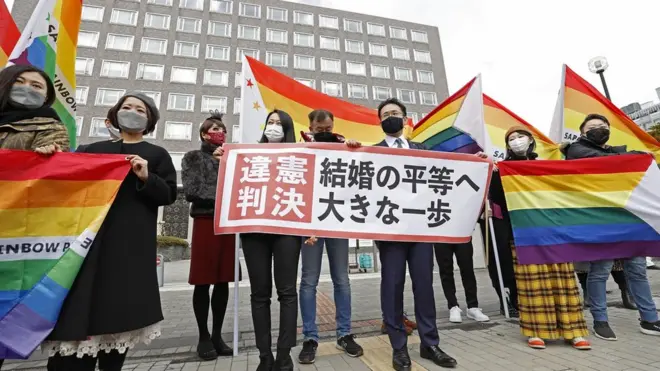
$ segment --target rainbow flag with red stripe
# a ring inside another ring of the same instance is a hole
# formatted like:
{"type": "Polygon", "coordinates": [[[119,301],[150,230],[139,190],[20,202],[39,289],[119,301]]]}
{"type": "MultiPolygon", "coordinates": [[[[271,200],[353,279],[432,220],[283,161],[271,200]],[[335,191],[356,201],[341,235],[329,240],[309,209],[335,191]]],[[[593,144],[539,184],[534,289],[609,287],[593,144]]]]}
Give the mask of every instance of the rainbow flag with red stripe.
{"type": "Polygon", "coordinates": [[[498,163],[511,221],[518,259],[523,264],[541,264],[625,258],[640,256],[660,256],[660,194],[657,189],[660,184],[660,170],[651,155],[640,154],[566,161],[505,161],[498,163]]]}
{"type": "Polygon", "coordinates": [[[13,50],[20,37],[20,32],[4,0],[0,2],[0,66],[4,66],[7,64],[9,56],[13,50]]]}
{"type": "MultiPolygon", "coordinates": [[[[300,131],[308,131],[309,125],[308,114],[315,109],[326,109],[334,114],[334,131],[352,140],[356,140],[366,145],[380,142],[384,137],[376,110],[355,104],[327,95],[307,86],[248,56],[244,56],[242,71],[240,129],[241,143],[257,143],[261,137],[264,127],[267,114],[275,109],[284,111],[290,115],[294,121],[296,137],[300,140],[300,131]]],[[[412,120],[409,120],[406,129],[408,135],[412,129],[412,120]]]]}
{"type": "Polygon", "coordinates": [[[58,153],[51,157],[44,157],[33,152],[0,150],[0,248],[0,359],[26,359],[51,332],[58,318],[60,310],[93,241],[130,167],[124,156],[58,153]]]}
{"type": "Polygon", "coordinates": [[[652,152],[660,163],[660,142],[638,126],[623,112],[593,86],[566,65],[563,65],[562,83],[549,136],[557,142],[575,141],[580,135],[579,126],[588,114],[597,113],[607,117],[610,123],[610,137],[608,144],[614,146],[626,145],[628,150],[634,150],[652,152]]]}

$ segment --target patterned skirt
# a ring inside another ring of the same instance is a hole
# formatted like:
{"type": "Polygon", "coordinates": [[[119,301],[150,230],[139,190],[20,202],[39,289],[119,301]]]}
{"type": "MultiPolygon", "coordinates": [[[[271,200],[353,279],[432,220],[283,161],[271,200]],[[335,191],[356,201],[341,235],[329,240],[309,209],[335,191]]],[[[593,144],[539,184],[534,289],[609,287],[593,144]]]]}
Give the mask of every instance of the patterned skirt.
{"type": "Polygon", "coordinates": [[[578,287],[572,263],[533,265],[522,265],[518,264],[515,247],[511,241],[511,246],[518,293],[518,298],[521,332],[525,337],[536,337],[546,340],[550,340],[562,338],[569,340],[578,337],[584,337],[588,335],[588,331],[583,311],[582,299],[578,287]]]}

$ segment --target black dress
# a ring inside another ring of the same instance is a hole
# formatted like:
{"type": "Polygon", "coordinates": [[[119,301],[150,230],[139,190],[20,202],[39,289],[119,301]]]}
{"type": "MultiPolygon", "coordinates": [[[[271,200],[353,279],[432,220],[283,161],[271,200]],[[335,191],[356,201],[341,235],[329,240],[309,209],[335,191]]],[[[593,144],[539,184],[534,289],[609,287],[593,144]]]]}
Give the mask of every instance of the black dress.
{"type": "Polygon", "coordinates": [[[122,353],[137,342],[145,340],[144,335],[154,337],[159,335],[158,323],[163,320],[159,291],[155,269],[158,207],[174,203],[177,193],[177,176],[171,157],[165,149],[147,142],[133,143],[128,144],[121,141],[105,141],[91,144],[83,149],[85,153],[108,154],[135,154],[147,160],[149,175],[147,181],[142,183],[131,170],[123,182],[100,230],[65,301],[56,326],[44,345],[44,349],[54,353],[59,351],[62,356],[74,354],[95,356],[98,351],[116,349],[122,353]],[[82,345],[75,342],[84,341],[93,348],[82,351],[82,345]],[[122,336],[100,336],[98,335],[122,334],[122,336]],[[150,330],[152,334],[145,334],[142,330],[150,330]]]}

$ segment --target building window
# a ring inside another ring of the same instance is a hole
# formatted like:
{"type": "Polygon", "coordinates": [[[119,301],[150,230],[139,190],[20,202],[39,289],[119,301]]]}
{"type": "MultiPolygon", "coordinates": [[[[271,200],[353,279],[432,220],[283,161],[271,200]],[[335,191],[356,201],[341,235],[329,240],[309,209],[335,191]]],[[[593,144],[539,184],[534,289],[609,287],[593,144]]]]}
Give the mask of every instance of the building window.
{"type": "Polygon", "coordinates": [[[341,73],[341,61],[336,59],[321,58],[321,71],[324,72],[341,73]]]}
{"type": "Polygon", "coordinates": [[[205,69],[204,72],[204,79],[203,81],[204,85],[219,86],[228,86],[229,72],[225,71],[205,69]]]}
{"type": "Polygon", "coordinates": [[[401,81],[413,81],[413,79],[412,70],[407,68],[398,67],[394,67],[394,71],[395,79],[401,81]]]}
{"type": "Polygon", "coordinates": [[[200,19],[184,17],[178,17],[177,22],[177,32],[195,33],[199,34],[201,31],[202,20],[200,19]]]}
{"type": "Polygon", "coordinates": [[[308,47],[313,48],[314,46],[314,35],[312,34],[303,33],[295,32],[294,35],[294,45],[304,47],[308,47]]]}
{"type": "Polygon", "coordinates": [[[356,20],[344,19],[344,31],[358,33],[362,33],[362,22],[356,20]]]}
{"type": "Polygon", "coordinates": [[[346,61],[346,74],[351,75],[367,76],[366,75],[366,64],[361,62],[356,62],[346,61]]]}
{"type": "Polygon", "coordinates": [[[125,93],[125,90],[121,89],[114,89],[98,88],[97,91],[95,105],[100,106],[114,106],[125,93]]]}
{"type": "Polygon", "coordinates": [[[179,7],[182,8],[197,10],[203,10],[204,6],[204,0],[180,0],[179,3],[179,7]]]}
{"type": "Polygon", "coordinates": [[[319,36],[319,40],[320,46],[321,49],[334,50],[339,50],[339,39],[335,37],[323,36],[319,36]]]}
{"type": "Polygon", "coordinates": [[[407,30],[404,28],[402,28],[390,26],[390,37],[394,39],[407,40],[407,30]]]}
{"type": "Polygon", "coordinates": [[[437,105],[437,97],[435,92],[429,92],[421,91],[419,92],[420,98],[420,103],[424,105],[430,105],[434,106],[437,105]]]}
{"type": "Polygon", "coordinates": [[[298,11],[294,11],[294,23],[296,24],[312,26],[314,25],[314,18],[313,14],[305,12],[298,11]]]}
{"type": "Polygon", "coordinates": [[[254,40],[260,40],[260,27],[245,25],[238,25],[238,37],[243,39],[254,40]]]}
{"type": "Polygon", "coordinates": [[[93,72],[94,63],[94,59],[92,58],[84,58],[78,57],[80,58],[76,58],[75,65],[75,71],[76,75],[91,76],[93,72]]]}
{"type": "Polygon", "coordinates": [[[327,95],[335,97],[341,97],[342,95],[342,84],[339,82],[322,81],[322,92],[327,95]]]}
{"type": "Polygon", "coordinates": [[[311,79],[297,78],[295,78],[295,80],[304,85],[310,88],[315,89],[316,89],[316,87],[315,80],[311,79]]]}
{"type": "Polygon", "coordinates": [[[392,56],[394,59],[405,60],[410,60],[409,49],[400,47],[392,46],[392,56]]]}
{"type": "Polygon", "coordinates": [[[287,9],[272,7],[268,7],[267,10],[267,17],[269,20],[281,22],[288,22],[288,11],[287,9]]]}
{"type": "Polygon", "coordinates": [[[283,30],[269,29],[267,29],[267,41],[270,42],[284,44],[288,44],[288,32],[283,30]]]}
{"type": "Polygon", "coordinates": [[[89,88],[84,86],[77,86],[76,89],[75,95],[76,103],[79,105],[84,105],[87,103],[87,99],[89,90],[89,88]]]}
{"type": "Polygon", "coordinates": [[[346,39],[345,42],[345,48],[346,52],[351,53],[364,54],[364,43],[361,41],[352,40],[346,39]]]}
{"type": "Polygon", "coordinates": [[[110,23],[115,24],[131,26],[136,26],[137,23],[138,13],[137,11],[126,10],[122,9],[112,9],[110,23]]]}
{"type": "Polygon", "coordinates": [[[232,127],[231,142],[234,143],[239,143],[241,138],[240,137],[240,125],[233,125],[232,127]]]}
{"type": "Polygon", "coordinates": [[[76,123],[76,136],[80,137],[82,130],[84,118],[81,116],[77,116],[75,117],[76,123]]]}
{"type": "Polygon", "coordinates": [[[266,52],[266,64],[270,66],[277,67],[287,67],[288,65],[288,57],[287,53],[271,52],[266,52]]]}
{"type": "Polygon", "coordinates": [[[146,28],[165,29],[169,29],[170,25],[170,19],[171,19],[170,15],[151,13],[146,13],[145,16],[144,27],[146,28]]]}
{"type": "Polygon", "coordinates": [[[110,137],[109,130],[108,132],[107,128],[105,124],[106,117],[94,117],[91,119],[89,135],[91,137],[110,137]]]}
{"type": "Polygon", "coordinates": [[[100,76],[104,77],[117,78],[128,78],[129,73],[130,69],[130,62],[116,61],[103,60],[101,68],[100,76]]]}
{"type": "Polygon", "coordinates": [[[380,78],[389,79],[390,77],[389,67],[384,65],[378,65],[372,64],[371,67],[371,76],[373,77],[380,78]]]}
{"type": "Polygon", "coordinates": [[[174,50],[174,56],[188,57],[193,58],[198,58],[199,54],[199,43],[178,41],[175,41],[174,50]]]}
{"type": "Polygon", "coordinates": [[[386,37],[385,30],[385,26],[381,24],[369,23],[367,23],[367,33],[370,35],[386,37]]]}
{"type": "Polygon", "coordinates": [[[153,4],[167,6],[172,6],[173,2],[172,0],[148,0],[147,3],[149,4],[153,4]]]}
{"type": "Polygon", "coordinates": [[[216,45],[207,44],[206,51],[206,58],[209,59],[215,60],[230,61],[230,47],[226,46],[216,45]]]}
{"type": "Polygon", "coordinates": [[[236,58],[237,56],[236,61],[240,63],[242,63],[243,59],[243,56],[247,56],[258,60],[260,55],[259,50],[254,49],[240,48],[238,50],[237,48],[236,58]]]}
{"type": "Polygon", "coordinates": [[[242,76],[241,72],[235,72],[235,82],[234,86],[237,87],[241,87],[242,85],[242,76]]]}
{"type": "Polygon", "coordinates": [[[209,21],[208,26],[208,34],[210,35],[222,37],[231,37],[231,24],[229,23],[214,21],[209,21]]]}
{"type": "Polygon", "coordinates": [[[195,96],[191,94],[186,94],[170,93],[168,97],[168,110],[179,111],[194,111],[194,104],[195,96]]]}
{"type": "Polygon", "coordinates": [[[411,35],[412,41],[422,43],[428,43],[428,36],[427,32],[423,31],[411,30],[411,35]]]}
{"type": "Polygon", "coordinates": [[[115,50],[128,51],[132,51],[133,48],[134,36],[126,35],[112,34],[108,34],[106,41],[106,49],[115,50]]]}
{"type": "Polygon", "coordinates": [[[190,122],[184,122],[166,121],[165,124],[164,139],[169,140],[186,140],[190,141],[192,136],[192,128],[193,124],[190,122]]]}
{"type": "Polygon", "coordinates": [[[232,1],[220,0],[210,0],[210,11],[213,12],[225,14],[232,14],[233,8],[232,4],[234,3],[232,1]]]}
{"type": "Polygon", "coordinates": [[[294,55],[294,68],[298,69],[307,70],[315,70],[315,57],[311,56],[303,55],[294,55]]]}
{"type": "Polygon", "coordinates": [[[208,96],[204,95],[202,97],[201,112],[207,112],[217,110],[222,113],[227,113],[227,98],[218,96],[208,96]]]}
{"type": "MultiPolygon", "coordinates": [[[[156,107],[160,108],[161,98],[161,94],[160,92],[150,91],[142,91],[142,93],[153,99],[156,106],[156,107]]],[[[148,136],[156,137],[155,136],[155,132],[154,132],[148,136]]]]}
{"type": "Polygon", "coordinates": [[[239,115],[241,112],[241,99],[239,98],[234,98],[233,107],[233,114],[239,115]]]}
{"type": "Polygon", "coordinates": [[[424,51],[414,50],[414,58],[416,62],[427,63],[432,63],[431,60],[431,56],[430,52],[426,51],[424,51]]]}
{"type": "Polygon", "coordinates": [[[319,25],[321,28],[334,29],[339,29],[339,21],[338,17],[319,15],[319,25]]]}
{"type": "Polygon", "coordinates": [[[397,89],[397,98],[402,101],[401,102],[405,103],[414,104],[415,102],[415,95],[413,90],[405,89],[397,89]]]}
{"type": "Polygon", "coordinates": [[[197,69],[193,68],[173,66],[171,69],[171,73],[170,80],[171,82],[191,84],[196,84],[197,80],[197,69]]]}
{"type": "Polygon", "coordinates": [[[245,3],[240,3],[239,13],[241,16],[255,18],[260,18],[261,16],[261,7],[260,5],[245,3]]]}
{"type": "Polygon", "coordinates": [[[390,88],[388,87],[384,87],[374,86],[373,89],[373,99],[379,101],[383,101],[392,97],[392,93],[390,88]]]}
{"type": "Polygon", "coordinates": [[[77,46],[82,47],[97,48],[98,44],[99,36],[99,32],[95,32],[87,31],[80,30],[78,34],[78,41],[77,46]]]}
{"type": "Polygon", "coordinates": [[[412,119],[413,124],[415,124],[419,121],[419,117],[417,113],[415,112],[408,112],[407,115],[409,117],[412,119]]]}
{"type": "Polygon", "coordinates": [[[349,98],[362,99],[368,99],[367,92],[367,86],[362,84],[350,84],[349,82],[348,87],[348,94],[349,98]]]}
{"type": "Polygon", "coordinates": [[[384,57],[388,57],[387,46],[383,44],[381,44],[369,43],[369,54],[375,56],[384,57]]]}
{"type": "Polygon", "coordinates": [[[104,7],[86,5],[82,5],[81,20],[86,21],[99,22],[103,22],[104,11],[104,7]]]}
{"type": "Polygon", "coordinates": [[[160,39],[143,37],[141,45],[141,52],[151,54],[165,55],[167,51],[167,41],[169,40],[164,39],[160,39]]]}
{"type": "Polygon", "coordinates": [[[430,84],[434,84],[434,77],[433,72],[429,71],[419,70],[417,70],[417,79],[419,83],[430,84]]]}

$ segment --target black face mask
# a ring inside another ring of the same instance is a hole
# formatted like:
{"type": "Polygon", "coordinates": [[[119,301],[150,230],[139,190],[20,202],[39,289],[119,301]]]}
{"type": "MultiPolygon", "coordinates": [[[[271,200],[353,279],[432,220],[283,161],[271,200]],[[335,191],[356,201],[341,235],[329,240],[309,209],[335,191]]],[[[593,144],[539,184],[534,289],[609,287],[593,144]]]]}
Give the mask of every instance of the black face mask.
{"type": "Polygon", "coordinates": [[[597,129],[592,129],[588,131],[585,135],[587,139],[598,145],[602,145],[606,143],[609,139],[610,135],[610,130],[607,128],[595,128],[597,129]]]}
{"type": "Polygon", "coordinates": [[[314,134],[314,138],[315,142],[339,142],[338,138],[337,137],[334,133],[330,132],[320,132],[314,134]]]}
{"type": "Polygon", "coordinates": [[[398,117],[390,116],[381,122],[381,126],[383,130],[386,134],[395,134],[399,132],[403,129],[404,122],[402,117],[398,117]]]}

